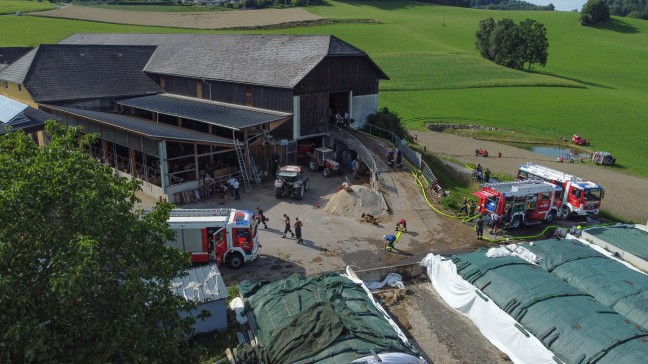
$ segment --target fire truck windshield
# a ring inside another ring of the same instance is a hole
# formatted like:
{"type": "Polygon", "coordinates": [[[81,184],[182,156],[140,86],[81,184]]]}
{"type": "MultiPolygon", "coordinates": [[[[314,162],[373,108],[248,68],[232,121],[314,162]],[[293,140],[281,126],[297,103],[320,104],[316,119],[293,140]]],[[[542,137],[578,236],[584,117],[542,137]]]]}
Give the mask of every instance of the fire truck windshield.
{"type": "Polygon", "coordinates": [[[585,201],[596,201],[601,200],[601,189],[596,188],[594,189],[590,189],[586,190],[583,197],[585,201]]]}

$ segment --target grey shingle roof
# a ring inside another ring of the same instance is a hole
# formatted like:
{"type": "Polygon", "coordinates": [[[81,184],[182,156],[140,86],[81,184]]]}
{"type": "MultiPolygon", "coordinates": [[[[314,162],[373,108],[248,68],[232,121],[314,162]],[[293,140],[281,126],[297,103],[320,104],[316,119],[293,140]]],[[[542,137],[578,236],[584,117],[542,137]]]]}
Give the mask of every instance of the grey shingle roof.
{"type": "Polygon", "coordinates": [[[34,48],[32,47],[0,47],[0,64],[5,64],[7,65],[12,63],[19,59],[34,48]]]}
{"type": "Polygon", "coordinates": [[[237,105],[228,104],[169,94],[146,96],[117,101],[120,105],[133,107],[162,114],[175,116],[204,122],[223,127],[236,130],[280,120],[290,117],[291,114],[255,108],[245,107],[237,105]]]}
{"type": "Polygon", "coordinates": [[[144,136],[151,139],[162,140],[170,140],[182,142],[209,143],[225,145],[233,145],[233,140],[167,124],[155,122],[147,119],[117,114],[52,105],[41,104],[40,106],[46,110],[58,111],[66,114],[79,116],[96,122],[144,136]]]}
{"type": "Polygon", "coordinates": [[[179,296],[183,297],[188,300],[194,300],[200,303],[210,302],[228,298],[228,292],[223,279],[216,265],[209,265],[186,270],[187,275],[183,277],[177,277],[172,280],[170,289],[179,296]]]}
{"type": "Polygon", "coordinates": [[[0,80],[24,84],[35,101],[43,102],[104,97],[117,97],[147,95],[163,92],[159,85],[143,72],[144,67],[155,50],[154,46],[75,45],[41,45],[1,71],[0,80]]]}
{"type": "MultiPolygon", "coordinates": [[[[157,50],[145,68],[146,72],[239,83],[270,86],[284,88],[293,88],[319,63],[327,56],[360,56],[369,58],[366,53],[333,36],[327,35],[290,35],[216,34],[95,34],[86,33],[73,35],[60,42],[64,44],[105,44],[158,45],[157,50]]],[[[388,77],[376,66],[381,77],[388,77]]]]}

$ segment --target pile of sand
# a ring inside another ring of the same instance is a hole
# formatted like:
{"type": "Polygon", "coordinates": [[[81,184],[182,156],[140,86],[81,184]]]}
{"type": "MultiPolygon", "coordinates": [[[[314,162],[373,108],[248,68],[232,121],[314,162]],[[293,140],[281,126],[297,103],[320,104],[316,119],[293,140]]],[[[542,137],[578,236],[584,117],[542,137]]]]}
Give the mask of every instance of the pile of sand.
{"type": "Polygon", "coordinates": [[[378,193],[372,189],[361,185],[353,185],[351,193],[343,190],[332,195],[324,207],[325,212],[338,216],[344,216],[354,218],[359,218],[364,212],[378,217],[384,213],[382,199],[378,193]]]}

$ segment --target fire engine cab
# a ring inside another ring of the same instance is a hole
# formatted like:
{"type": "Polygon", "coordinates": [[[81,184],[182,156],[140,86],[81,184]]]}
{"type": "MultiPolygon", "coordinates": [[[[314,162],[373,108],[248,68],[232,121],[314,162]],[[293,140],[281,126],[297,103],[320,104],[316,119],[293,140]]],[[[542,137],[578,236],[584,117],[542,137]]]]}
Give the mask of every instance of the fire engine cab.
{"type": "Polygon", "coordinates": [[[523,225],[531,225],[543,222],[550,223],[557,215],[562,205],[562,187],[539,180],[520,181],[484,184],[481,190],[473,193],[479,200],[478,213],[495,213],[500,216],[502,222],[508,223],[511,228],[517,228],[523,225]]]}
{"type": "Polygon", "coordinates": [[[540,179],[562,187],[565,192],[563,198],[563,205],[560,213],[560,217],[566,218],[572,215],[598,215],[600,210],[601,201],[604,196],[604,189],[599,185],[595,183],[557,170],[532,163],[530,162],[520,166],[517,175],[517,180],[540,179]]]}
{"type": "Polygon", "coordinates": [[[258,256],[260,245],[258,240],[257,229],[253,215],[250,211],[227,208],[219,209],[172,209],[168,222],[171,229],[176,233],[175,240],[167,241],[167,246],[172,246],[191,254],[192,264],[203,264],[214,262],[218,264],[227,263],[232,269],[238,269],[246,262],[253,261],[258,256]]]}

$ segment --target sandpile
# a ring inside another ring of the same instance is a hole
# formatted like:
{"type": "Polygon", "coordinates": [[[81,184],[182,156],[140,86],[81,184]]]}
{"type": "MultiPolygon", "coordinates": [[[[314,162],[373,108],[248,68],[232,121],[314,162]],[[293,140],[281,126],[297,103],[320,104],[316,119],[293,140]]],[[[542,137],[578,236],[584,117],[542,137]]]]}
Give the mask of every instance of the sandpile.
{"type": "Polygon", "coordinates": [[[381,197],[379,194],[370,188],[360,185],[353,185],[351,193],[343,190],[336,193],[330,197],[324,208],[327,213],[338,216],[344,216],[354,218],[359,218],[364,212],[378,217],[384,213],[381,197]]]}

